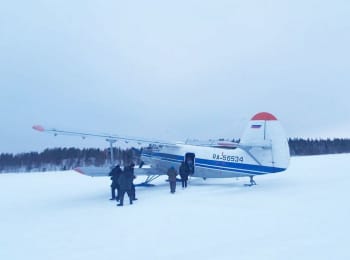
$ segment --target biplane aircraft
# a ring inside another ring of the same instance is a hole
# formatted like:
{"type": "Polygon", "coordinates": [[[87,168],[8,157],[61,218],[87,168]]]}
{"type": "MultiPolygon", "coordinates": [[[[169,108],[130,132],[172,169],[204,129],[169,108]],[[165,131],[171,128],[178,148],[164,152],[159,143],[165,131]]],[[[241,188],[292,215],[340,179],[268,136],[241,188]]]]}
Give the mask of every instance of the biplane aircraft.
{"type": "MultiPolygon", "coordinates": [[[[110,143],[112,160],[113,163],[113,144],[117,141],[134,142],[147,145],[141,151],[141,163],[134,170],[135,175],[143,175],[147,176],[145,182],[146,184],[150,182],[161,175],[165,175],[168,169],[172,166],[178,168],[182,162],[187,163],[191,170],[190,174],[194,177],[211,178],[250,177],[250,182],[249,186],[256,184],[253,178],[254,176],[282,172],[288,168],[290,157],[289,148],[286,136],[280,123],[274,115],[266,112],[261,112],[252,117],[241,137],[239,142],[221,141],[203,143],[179,142],[172,142],[120,136],[116,135],[86,133],[66,131],[53,128],[45,128],[39,125],[32,126],[34,130],[51,133],[55,135],[69,135],[85,137],[94,137],[103,138],[110,143]]],[[[112,167],[78,167],[74,171],[90,176],[108,176],[112,167]]]]}

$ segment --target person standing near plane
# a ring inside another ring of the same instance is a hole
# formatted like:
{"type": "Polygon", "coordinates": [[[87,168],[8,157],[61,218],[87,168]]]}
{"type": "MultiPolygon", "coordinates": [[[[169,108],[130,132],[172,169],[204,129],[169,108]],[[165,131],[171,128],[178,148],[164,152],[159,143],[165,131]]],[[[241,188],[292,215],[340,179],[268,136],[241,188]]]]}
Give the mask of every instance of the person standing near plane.
{"type": "Polygon", "coordinates": [[[168,170],[167,174],[168,176],[170,187],[170,191],[171,193],[175,193],[176,187],[176,180],[177,172],[176,170],[172,165],[168,170]]]}
{"type": "Polygon", "coordinates": [[[132,184],[133,176],[130,167],[126,167],[125,166],[124,171],[120,176],[118,180],[118,182],[120,186],[120,194],[119,198],[120,200],[119,204],[116,205],[119,206],[123,206],[124,198],[126,192],[129,198],[130,204],[134,204],[133,203],[131,188],[132,190],[132,184]]]}
{"type": "Polygon", "coordinates": [[[182,188],[187,188],[187,185],[188,177],[190,173],[190,171],[188,165],[184,162],[182,162],[179,169],[179,173],[181,178],[182,186],[182,188]]]}
{"type": "Polygon", "coordinates": [[[120,165],[116,165],[109,174],[111,181],[112,179],[111,188],[111,196],[112,196],[110,200],[115,200],[115,198],[118,202],[119,198],[119,188],[118,179],[122,171],[120,167],[120,165]],[[115,191],[117,188],[117,196],[115,196],[115,191]]]}
{"type": "Polygon", "coordinates": [[[137,200],[136,195],[136,191],[135,186],[133,182],[133,180],[137,177],[134,174],[134,168],[135,164],[133,163],[131,163],[130,166],[130,170],[132,177],[132,185],[131,190],[132,200],[137,200]]]}
{"type": "Polygon", "coordinates": [[[189,174],[190,175],[192,175],[194,172],[194,163],[193,158],[187,158],[186,164],[188,168],[189,174]]]}

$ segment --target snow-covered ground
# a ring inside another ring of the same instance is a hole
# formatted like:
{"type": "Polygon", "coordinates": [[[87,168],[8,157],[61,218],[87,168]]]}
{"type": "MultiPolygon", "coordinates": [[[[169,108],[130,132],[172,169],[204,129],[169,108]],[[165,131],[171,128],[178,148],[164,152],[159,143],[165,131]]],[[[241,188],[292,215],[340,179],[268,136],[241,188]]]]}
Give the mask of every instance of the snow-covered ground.
{"type": "Polygon", "coordinates": [[[268,175],[255,178],[258,184],[254,187],[243,187],[249,179],[217,179],[205,180],[191,178],[189,189],[183,190],[178,186],[176,194],[170,194],[168,184],[163,179],[155,181],[157,186],[150,188],[137,188],[138,201],[132,206],[117,207],[115,202],[110,201],[109,178],[91,178],[71,172],[16,174],[0,174],[0,259],[6,260],[25,259],[85,259],[275,259],[350,259],[350,201],[350,154],[336,155],[292,158],[290,168],[282,174],[268,175]]]}

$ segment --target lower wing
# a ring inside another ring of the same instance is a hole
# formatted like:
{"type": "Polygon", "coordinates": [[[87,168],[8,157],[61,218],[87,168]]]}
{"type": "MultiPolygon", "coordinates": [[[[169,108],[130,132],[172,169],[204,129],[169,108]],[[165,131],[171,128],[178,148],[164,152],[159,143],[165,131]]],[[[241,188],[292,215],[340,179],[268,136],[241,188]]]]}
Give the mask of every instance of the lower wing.
{"type": "MultiPolygon", "coordinates": [[[[89,166],[85,167],[78,167],[74,169],[77,172],[81,174],[93,177],[102,177],[109,176],[110,171],[111,171],[110,167],[102,167],[89,166]]],[[[143,165],[142,168],[139,168],[135,167],[134,169],[134,173],[136,176],[141,175],[149,176],[151,175],[155,175],[154,170],[150,165],[143,165]]]]}

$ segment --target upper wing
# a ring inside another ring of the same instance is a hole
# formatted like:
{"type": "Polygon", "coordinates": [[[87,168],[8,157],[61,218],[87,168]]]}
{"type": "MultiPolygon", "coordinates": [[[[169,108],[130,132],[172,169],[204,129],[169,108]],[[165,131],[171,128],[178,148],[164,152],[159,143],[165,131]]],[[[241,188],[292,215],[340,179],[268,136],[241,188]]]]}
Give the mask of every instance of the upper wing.
{"type": "Polygon", "coordinates": [[[139,145],[143,144],[147,144],[166,145],[172,146],[176,145],[176,142],[162,141],[164,140],[149,139],[134,137],[121,136],[112,134],[100,134],[85,132],[79,132],[63,130],[58,129],[54,128],[46,128],[40,125],[34,125],[32,128],[37,131],[42,132],[52,133],[56,136],[57,135],[62,135],[79,136],[84,138],[89,137],[105,138],[108,141],[116,141],[121,140],[126,142],[126,143],[130,141],[138,143],[139,145]]]}
{"type": "MultiPolygon", "coordinates": [[[[116,141],[121,140],[127,142],[131,141],[140,144],[138,145],[145,144],[165,145],[170,146],[176,146],[180,142],[171,142],[162,140],[141,138],[137,137],[132,137],[122,136],[111,134],[100,134],[85,132],[79,132],[63,130],[58,129],[54,128],[46,128],[40,125],[35,125],[31,128],[40,132],[45,132],[52,133],[56,136],[58,135],[62,135],[79,136],[84,138],[89,137],[93,137],[104,138],[108,141],[116,141]]],[[[271,143],[265,140],[263,141],[249,143],[245,142],[246,143],[240,143],[228,141],[213,140],[211,141],[200,141],[187,141],[186,144],[194,145],[199,146],[207,146],[214,147],[231,149],[238,148],[244,149],[249,149],[253,147],[271,148],[271,143]]]]}

